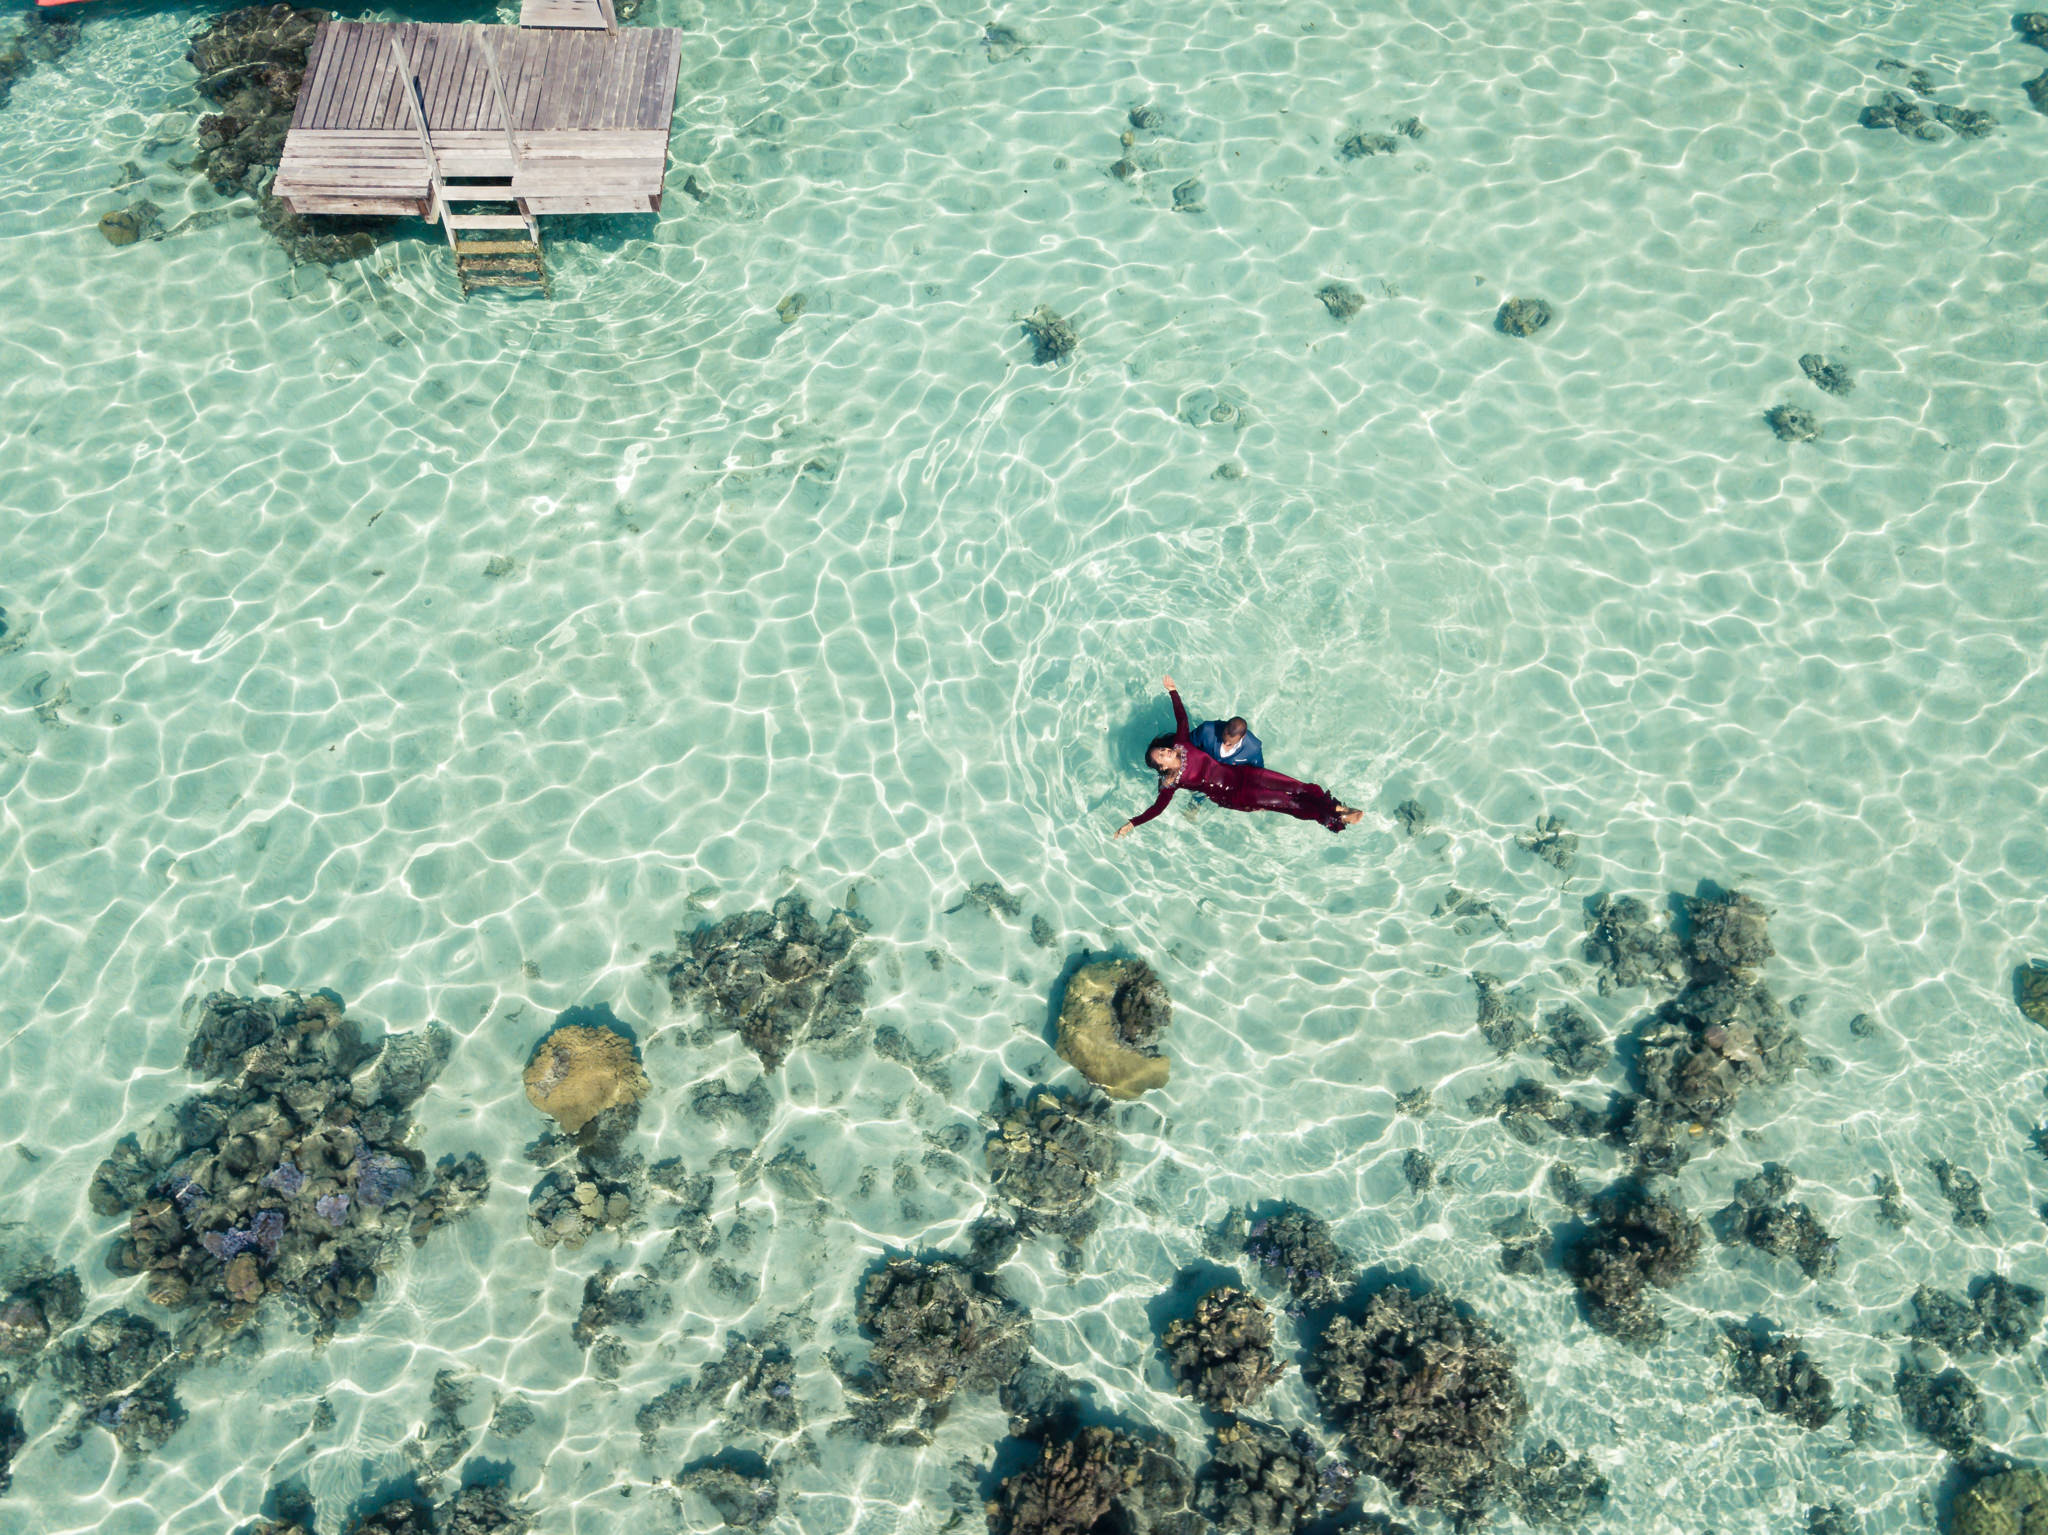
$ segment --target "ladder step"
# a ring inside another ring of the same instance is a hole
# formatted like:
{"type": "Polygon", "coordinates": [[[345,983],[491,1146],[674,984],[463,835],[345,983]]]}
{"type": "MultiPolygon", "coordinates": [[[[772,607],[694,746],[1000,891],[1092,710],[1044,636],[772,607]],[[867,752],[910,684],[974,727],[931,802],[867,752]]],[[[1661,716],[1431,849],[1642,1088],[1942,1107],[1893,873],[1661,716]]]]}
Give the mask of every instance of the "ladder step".
{"type": "Polygon", "coordinates": [[[539,257],[539,247],[529,241],[470,240],[458,242],[455,247],[458,256],[465,257],[476,255],[504,255],[521,254],[539,257]]]}
{"type": "Polygon", "coordinates": [[[455,185],[443,184],[442,194],[445,201],[514,201],[513,185],[510,181],[492,183],[465,185],[455,185]]]}
{"type": "Polygon", "coordinates": [[[539,274],[544,271],[543,265],[536,259],[523,259],[515,257],[482,257],[459,262],[459,269],[466,274],[496,273],[502,274],[526,273],[539,274]]]}
{"type": "Polygon", "coordinates": [[[527,227],[526,219],[519,215],[470,214],[461,215],[449,213],[444,215],[443,221],[450,230],[475,229],[523,229],[527,227]]]}
{"type": "Polygon", "coordinates": [[[485,275],[465,276],[463,280],[465,289],[482,286],[541,288],[545,286],[539,274],[529,276],[499,275],[485,275]]]}

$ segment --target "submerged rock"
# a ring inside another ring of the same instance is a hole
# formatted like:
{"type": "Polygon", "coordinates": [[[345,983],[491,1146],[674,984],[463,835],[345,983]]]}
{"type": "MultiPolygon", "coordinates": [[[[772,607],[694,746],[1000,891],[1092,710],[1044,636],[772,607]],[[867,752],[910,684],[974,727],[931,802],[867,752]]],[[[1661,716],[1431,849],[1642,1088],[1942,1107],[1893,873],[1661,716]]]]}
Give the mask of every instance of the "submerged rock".
{"type": "Polygon", "coordinates": [[[1537,1126],[1544,1125],[1556,1133],[1571,1138],[1593,1138],[1604,1130],[1604,1119],[1592,1109],[1572,1102],[1545,1084],[1525,1077],[1517,1079],[1502,1096],[1497,1112],[1504,1127],[1524,1144],[1537,1144],[1542,1138],[1537,1126]]]}
{"type": "Polygon", "coordinates": [[[1763,908],[1745,895],[1726,893],[1685,899],[1687,985],[1682,992],[1643,1021],[1634,1032],[1636,1093],[1619,1101],[1612,1128],[1643,1174],[1670,1174],[1683,1166],[1701,1144],[1711,1144],[1714,1132],[1749,1088],[1784,1081],[1805,1059],[1804,1047],[1785,1013],[1754,971],[1772,955],[1763,908]]]}
{"type": "Polygon", "coordinates": [[[1532,1008],[1525,988],[1508,989],[1501,977],[1483,972],[1474,972],[1470,977],[1477,993],[1477,1023],[1482,1035],[1498,1056],[1505,1057],[1534,1035],[1532,1008]]]}
{"type": "Polygon", "coordinates": [[[2039,1330],[2047,1301],[2039,1289],[1996,1275],[1984,1275],[1972,1282],[1968,1300],[1923,1284],[1912,1296],[1915,1319],[1908,1332],[1917,1340],[1933,1342],[1959,1358],[1984,1352],[2011,1353],[2027,1346],[2039,1330]]]}
{"type": "Polygon", "coordinates": [[[2014,1467],[1979,1478],[1956,1498],[1950,1514],[1950,1535],[2048,1535],[2048,1473],[2034,1467],[2014,1467]]]}
{"type": "Polygon", "coordinates": [[[474,1483],[464,1487],[443,1512],[442,1535],[526,1535],[533,1522],[532,1512],[514,1500],[506,1486],[496,1483],[474,1483]]]}
{"type": "Polygon", "coordinates": [[[1337,1304],[1358,1281],[1358,1270],[1331,1238],[1329,1226],[1319,1217],[1297,1205],[1283,1204],[1277,1214],[1253,1222],[1248,1228],[1243,1250],[1260,1264],[1269,1279],[1284,1283],[1295,1300],[1311,1308],[1337,1304]]]}
{"type": "Polygon", "coordinates": [[[88,1195],[96,1211],[130,1216],[107,1261],[116,1274],[147,1274],[149,1300],[164,1307],[207,1306],[216,1322],[237,1329],[252,1320],[268,1296],[288,1296],[311,1310],[317,1336],[325,1338],[375,1294],[377,1271],[406,1236],[416,1243],[484,1197],[489,1174],[474,1153],[432,1169],[406,1143],[413,1129],[407,1109],[446,1058],[445,1050],[414,1036],[394,1036],[369,1049],[337,1003],[318,994],[249,999],[222,992],[207,996],[185,1058],[188,1068],[226,1083],[181,1102],[137,1136],[125,1137],[97,1169],[88,1195]],[[411,1061],[409,1069],[382,1071],[379,1062],[411,1061]]]}
{"type": "Polygon", "coordinates": [[[1158,1047],[1171,1022],[1171,1000],[1155,972],[1143,960],[1125,960],[1085,965],[1069,979],[1060,1015],[1057,1053],[1113,1099],[1130,1100],[1168,1082],[1171,1064],[1158,1047]]]}
{"type": "Polygon", "coordinates": [[[121,247],[154,237],[160,232],[160,208],[146,200],[140,200],[126,208],[104,214],[98,221],[98,229],[111,246],[121,247]]]}
{"type": "Polygon", "coordinates": [[[985,1511],[991,1535],[1081,1535],[1094,1531],[1117,1531],[1127,1535],[1197,1535],[1199,1517],[1190,1510],[1194,1484],[1165,1437],[1148,1431],[1127,1431],[1106,1426],[1076,1427],[1065,1418],[1046,1427],[1035,1462],[1003,1480],[985,1511]]]}
{"type": "Polygon", "coordinates": [[[1812,1431],[1826,1426],[1836,1414],[1832,1383],[1808,1358],[1797,1336],[1775,1335],[1764,1325],[1723,1320],[1721,1324],[1734,1387],[1757,1399],[1766,1409],[1812,1431]]]}
{"type": "Polygon", "coordinates": [[[1567,1003],[1544,1015],[1541,1053],[1560,1079],[1589,1078],[1605,1069],[1611,1059],[1612,1052],[1598,1023],[1586,1012],[1575,1004],[1567,1003]]]}
{"type": "Polygon", "coordinates": [[[1338,155],[1341,160],[1348,161],[1395,153],[1398,147],[1398,141],[1393,135],[1360,131],[1348,135],[1339,142],[1338,155]]]}
{"type": "Polygon", "coordinates": [[[1597,1471],[1589,1455],[1570,1456],[1557,1440],[1548,1440],[1541,1446],[1526,1453],[1522,1465],[1504,1468],[1503,1494],[1507,1505],[1526,1522],[1576,1531],[1584,1529],[1605,1505],[1611,1488],[1608,1479],[1597,1471]]]}
{"type": "Polygon", "coordinates": [[[988,1290],[962,1264],[895,1259],[865,1281],[856,1311],[857,1323],[875,1339],[868,1366],[877,1396],[898,1403],[939,1406],[961,1390],[995,1392],[1015,1377],[1030,1353],[1030,1319],[1019,1307],[988,1290]]]}
{"type": "Polygon", "coordinates": [[[1763,419],[1780,441],[1795,442],[1811,442],[1819,439],[1822,434],[1820,425],[1816,417],[1804,408],[1782,402],[1768,410],[1763,419]]]}
{"type": "Polygon", "coordinates": [[[1798,359],[1800,368],[1816,386],[1827,392],[1845,396],[1853,390],[1853,378],[1847,366],[1819,354],[1805,354],[1798,359]]]}
{"type": "Polygon", "coordinates": [[[1095,1207],[1101,1184],[1115,1179],[1121,1158],[1105,1101],[1071,1096],[1049,1088],[1031,1087],[1020,1104],[1008,1082],[1002,1084],[995,1107],[999,1125],[984,1144],[994,1196],[1011,1210],[1020,1229],[1046,1231],[1077,1245],[1093,1231],[1099,1217],[1095,1207]]]}
{"type": "Polygon", "coordinates": [[[715,1026],[737,1032],[771,1073],[800,1045],[841,1046],[860,1037],[869,982],[856,939],[866,929],[847,912],[835,912],[827,923],[818,923],[802,898],[791,894],[769,909],[738,914],[679,936],[675,953],[656,957],[653,969],[665,980],[678,1007],[695,1000],[715,1026]]]}
{"type": "Polygon", "coordinates": [[[1197,1492],[1198,1509],[1227,1535],[1298,1535],[1317,1513],[1323,1489],[1314,1444],[1304,1432],[1289,1435],[1270,1425],[1240,1419],[1216,1429],[1212,1457],[1200,1474],[1197,1492]]]}
{"type": "Polygon", "coordinates": [[[1794,1183],[1792,1175],[1777,1164],[1766,1164],[1761,1174],[1737,1183],[1734,1201],[1716,1216],[1716,1230],[1723,1241],[1745,1243],[1778,1258],[1793,1259],[1810,1279],[1831,1276],[1836,1270],[1838,1242],[1803,1203],[1786,1199],[1794,1183]]]}
{"type": "Polygon", "coordinates": [[[164,1445],[187,1416],[174,1393],[174,1383],[192,1362],[157,1325],[122,1308],[102,1314],[59,1346],[52,1371],[59,1388],[79,1407],[77,1416],[59,1449],[75,1449],[88,1428],[96,1426],[109,1432],[126,1455],[145,1456],[164,1445]]]}
{"type": "Polygon", "coordinates": [[[1588,904],[1582,953],[1585,959],[1599,969],[1599,994],[1646,986],[1683,986],[1687,976],[1684,945],[1675,933],[1655,919],[1649,907],[1637,897],[1601,895],[1588,904]]]}
{"type": "Polygon", "coordinates": [[[2035,959],[2016,967],[2013,976],[2013,989],[2015,1001],[2022,1015],[2039,1026],[2048,1029],[2048,960],[2035,959]]]}
{"type": "Polygon", "coordinates": [[[1164,1341],[1179,1392],[1221,1412],[1235,1413],[1256,1402],[1285,1372],[1274,1356],[1272,1320],[1263,1302],[1247,1292],[1222,1285],[1199,1299],[1193,1318],[1173,1321],[1167,1328],[1164,1341]]]}
{"type": "Polygon", "coordinates": [[[569,1025],[557,1028],[543,1039],[523,1074],[526,1094],[533,1106],[553,1118],[567,1135],[578,1135],[599,1116],[635,1106],[651,1086],[628,1039],[608,1027],[569,1025]]]}
{"type": "Polygon", "coordinates": [[[991,915],[1000,915],[1013,919],[1022,915],[1023,901],[1000,884],[990,881],[977,883],[969,887],[961,900],[945,910],[944,915],[952,915],[972,906],[991,915]]]}
{"type": "Polygon", "coordinates": [[[535,1241],[543,1247],[579,1248],[600,1229],[622,1229],[635,1213],[629,1185],[599,1174],[594,1168],[581,1165],[549,1173],[535,1188],[528,1204],[528,1231],[535,1241]]]}
{"type": "Polygon", "coordinates": [[[1563,823],[1553,814],[1537,818],[1531,831],[1517,834],[1515,844],[1563,873],[1568,871],[1576,860],[1579,844],[1578,836],[1566,829],[1563,823]]]}
{"type": "Polygon", "coordinates": [[[42,66],[59,61],[76,46],[80,32],[79,23],[38,10],[29,12],[0,46],[0,108],[5,106],[15,85],[42,66]]]}
{"type": "Polygon", "coordinates": [[[1042,304],[1020,323],[1033,348],[1033,363],[1040,365],[1057,365],[1069,359],[1078,347],[1078,336],[1072,324],[1042,304]]]}
{"type": "Polygon", "coordinates": [[[1329,1324],[1311,1355],[1309,1372],[1319,1403],[1365,1468],[1390,1486],[1407,1506],[1439,1509],[1458,1523],[1481,1519],[1500,1493],[1510,1440],[1528,1409],[1514,1371],[1514,1352],[1483,1322],[1464,1315],[1444,1297],[1392,1287],[1376,1293],[1357,1322],[1340,1315],[1329,1324]]]}
{"type": "Polygon", "coordinates": [[[1495,327],[1502,334],[1522,338],[1533,337],[1552,321],[1552,310],[1546,301],[1539,299],[1509,299],[1502,304],[1496,314],[1495,327]]]}
{"type": "Polygon", "coordinates": [[[1928,1164],[1944,1197],[1950,1204],[1956,1225],[1968,1228],[1984,1228],[1990,1224],[1990,1214],[1982,1196],[1981,1183],[1974,1175],[1942,1158],[1933,1158],[1928,1164]]]}
{"type": "Polygon", "coordinates": [[[678,1490],[696,1492],[712,1505],[727,1528],[756,1528],[773,1522],[779,1506],[779,1494],[772,1471],[765,1466],[754,1467],[742,1463],[740,1457],[727,1455],[683,1469],[673,1481],[678,1490]]]}
{"type": "Polygon", "coordinates": [[[1332,279],[1316,289],[1315,295],[1333,319],[1341,323],[1347,322],[1363,308],[1365,301],[1364,293],[1353,285],[1332,279]]]}
{"type": "Polygon", "coordinates": [[[1934,1375],[1915,1359],[1903,1361],[1893,1382],[1907,1424],[1959,1458],[1973,1457],[1982,1435],[1983,1417],[1981,1395],[1969,1379],[1953,1367],[1934,1375]]]}
{"type": "Polygon", "coordinates": [[[186,58],[199,73],[196,88],[217,110],[198,119],[199,166],[216,191],[226,196],[243,191],[257,200],[259,223],[296,261],[328,265],[369,255],[389,234],[395,219],[329,216],[310,221],[292,213],[269,189],[303,82],[309,50],[319,24],[330,19],[326,12],[281,4],[250,7],[216,16],[192,40],[186,58]]]}
{"type": "Polygon", "coordinates": [[[1625,1182],[1603,1191],[1591,1201],[1586,1225],[1566,1247],[1563,1266],[1578,1288],[1590,1325],[1629,1343],[1646,1344],[1661,1340],[1666,1326],[1650,1295],[1651,1288],[1668,1288],[1689,1273],[1698,1261],[1703,1241],[1700,1226],[1673,1198],[1652,1193],[1637,1184],[1625,1182]]]}

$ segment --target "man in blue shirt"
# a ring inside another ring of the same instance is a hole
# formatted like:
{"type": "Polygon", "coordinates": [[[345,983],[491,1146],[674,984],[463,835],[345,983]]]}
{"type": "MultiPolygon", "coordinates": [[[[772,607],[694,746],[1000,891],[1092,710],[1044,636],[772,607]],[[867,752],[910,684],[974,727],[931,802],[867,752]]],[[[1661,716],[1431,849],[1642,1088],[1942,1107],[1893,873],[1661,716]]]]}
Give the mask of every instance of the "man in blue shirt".
{"type": "Polygon", "coordinates": [[[1264,766],[1261,740],[1249,731],[1248,722],[1240,715],[1224,720],[1208,720],[1189,734],[1190,745],[1222,763],[1258,767],[1264,766]]]}

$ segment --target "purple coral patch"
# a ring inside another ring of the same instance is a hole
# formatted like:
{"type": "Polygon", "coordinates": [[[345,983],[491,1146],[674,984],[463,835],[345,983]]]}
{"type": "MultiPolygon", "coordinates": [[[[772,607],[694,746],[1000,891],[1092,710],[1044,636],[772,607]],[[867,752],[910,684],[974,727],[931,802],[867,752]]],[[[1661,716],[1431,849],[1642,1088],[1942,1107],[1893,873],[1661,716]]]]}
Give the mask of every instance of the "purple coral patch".
{"type": "Polygon", "coordinates": [[[403,1192],[413,1183],[412,1169],[401,1159],[385,1153],[374,1153],[358,1158],[357,1165],[356,1196],[367,1209],[381,1207],[403,1192]]]}
{"type": "Polygon", "coordinates": [[[321,1197],[314,1205],[318,1213],[338,1228],[346,1222],[350,1196],[344,1193],[336,1193],[321,1197]]]}
{"type": "Polygon", "coordinates": [[[271,1209],[258,1211],[251,1222],[251,1235],[254,1242],[266,1256],[274,1256],[284,1231],[284,1215],[282,1211],[271,1209]]]}
{"type": "Polygon", "coordinates": [[[297,1194],[306,1181],[305,1176],[290,1160],[285,1160],[263,1180],[266,1185],[288,1197],[297,1194]]]}

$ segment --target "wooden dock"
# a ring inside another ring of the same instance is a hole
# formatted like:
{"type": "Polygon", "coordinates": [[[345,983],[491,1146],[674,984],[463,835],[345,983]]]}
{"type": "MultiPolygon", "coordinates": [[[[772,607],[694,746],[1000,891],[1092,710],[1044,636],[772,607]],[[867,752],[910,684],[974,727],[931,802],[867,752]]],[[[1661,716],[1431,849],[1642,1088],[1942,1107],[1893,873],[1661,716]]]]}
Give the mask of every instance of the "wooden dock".
{"type": "Polygon", "coordinates": [[[515,28],[469,24],[328,22],[318,29],[272,191],[299,215],[414,215],[443,223],[468,286],[529,286],[517,274],[540,268],[538,217],[554,214],[659,212],[680,64],[681,32],[675,29],[613,29],[604,0],[527,0],[527,9],[568,16],[597,15],[596,25],[575,18],[515,28]],[[463,232],[503,234],[521,229],[532,252],[507,250],[499,237],[464,270],[463,232]],[[455,203],[487,206],[487,212],[456,212],[455,203]]]}

